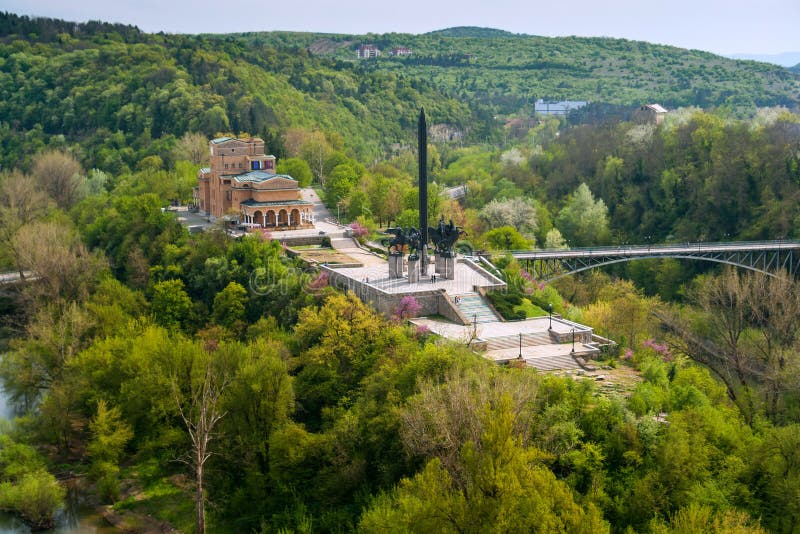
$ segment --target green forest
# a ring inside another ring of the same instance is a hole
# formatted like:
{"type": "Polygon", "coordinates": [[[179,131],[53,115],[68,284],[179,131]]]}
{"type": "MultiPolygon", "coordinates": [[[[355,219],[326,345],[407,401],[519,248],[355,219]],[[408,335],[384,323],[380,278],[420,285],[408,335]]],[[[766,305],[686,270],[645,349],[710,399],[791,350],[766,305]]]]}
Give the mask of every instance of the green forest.
{"type": "Polygon", "coordinates": [[[505,252],[516,249],[743,240],[800,239],[800,122],[797,74],[764,64],[728,60],[700,52],[613,39],[549,39],[466,28],[421,35],[330,36],[278,33],[213,36],[146,34],[131,26],[32,19],[3,12],[0,16],[0,268],[22,279],[0,287],[2,387],[20,415],[0,428],[0,510],[16,514],[34,528],[50,528],[71,483],[122,530],[146,532],[167,525],[181,532],[558,532],[747,533],[800,531],[800,289],[793,279],[679,260],[640,260],[543,284],[505,252]],[[429,144],[431,224],[442,214],[464,229],[469,246],[489,252],[510,290],[492,297],[507,318],[544,315],[547,307],[619,343],[598,364],[631,377],[624,387],[485,360],[462,343],[447,341],[407,322],[401,310],[385,318],[354,296],[329,286],[327,277],[260,232],[233,239],[221,226],[191,235],[165,207],[191,201],[198,169],[207,164],[209,139],[219,135],[262,137],[278,161],[278,169],[317,189],[346,222],[374,237],[387,225],[410,226],[418,220],[416,118],[423,107],[432,124],[461,134],[429,144]],[[531,98],[591,99],[590,112],[561,118],[532,116],[531,98]],[[356,62],[354,48],[362,42],[415,48],[411,57],[356,62]],[[672,108],[662,123],[632,120],[631,110],[655,100],[672,108]],[[461,200],[443,193],[466,185],[461,200]]]}
{"type": "Polygon", "coordinates": [[[568,37],[552,38],[513,34],[499,30],[465,27],[431,32],[423,35],[396,34],[340,35],[280,32],[242,34],[237,36],[247,42],[302,47],[319,56],[357,63],[364,72],[402,72],[429,81],[445,93],[480,103],[500,113],[516,113],[521,109],[531,112],[534,100],[580,100],[625,105],[658,102],[671,108],[682,106],[726,106],[733,109],[745,109],[755,106],[790,105],[797,100],[800,87],[796,76],[778,66],[750,61],[735,61],[706,52],[620,39],[568,37]],[[362,44],[373,44],[383,53],[377,59],[355,61],[355,50],[362,44]],[[410,48],[411,56],[391,56],[391,50],[396,47],[410,48]]]}

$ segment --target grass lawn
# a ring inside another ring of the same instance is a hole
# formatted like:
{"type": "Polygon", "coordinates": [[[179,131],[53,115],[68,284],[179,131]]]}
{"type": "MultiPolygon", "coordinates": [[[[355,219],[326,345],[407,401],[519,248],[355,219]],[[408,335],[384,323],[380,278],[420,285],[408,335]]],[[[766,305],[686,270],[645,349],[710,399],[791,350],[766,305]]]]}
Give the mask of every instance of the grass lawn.
{"type": "MultiPolygon", "coordinates": [[[[150,516],[161,521],[167,521],[177,530],[183,532],[193,532],[195,525],[195,514],[194,489],[192,480],[183,475],[167,475],[156,460],[149,460],[143,463],[135,465],[121,473],[122,478],[134,481],[135,489],[126,497],[114,505],[113,509],[118,512],[132,512],[137,515],[150,516]]],[[[207,522],[212,518],[208,517],[207,522]]]]}
{"type": "Polygon", "coordinates": [[[311,261],[318,263],[360,263],[349,256],[339,252],[331,248],[323,248],[319,247],[315,248],[307,248],[293,247],[300,255],[304,260],[311,261]]]}
{"type": "Polygon", "coordinates": [[[520,311],[524,311],[526,318],[545,316],[549,314],[539,307],[535,305],[527,298],[522,298],[522,302],[514,307],[513,309],[515,312],[520,311]]]}

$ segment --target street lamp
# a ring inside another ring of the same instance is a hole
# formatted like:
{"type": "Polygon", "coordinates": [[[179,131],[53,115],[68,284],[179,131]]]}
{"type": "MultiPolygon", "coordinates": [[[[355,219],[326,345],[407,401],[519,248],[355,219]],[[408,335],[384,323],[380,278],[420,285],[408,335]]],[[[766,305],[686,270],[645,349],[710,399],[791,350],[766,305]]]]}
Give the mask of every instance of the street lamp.
{"type": "Polygon", "coordinates": [[[572,336],[572,347],[571,354],[574,354],[575,350],[575,330],[574,326],[571,330],[572,336]]]}
{"type": "Polygon", "coordinates": [[[553,308],[552,303],[550,303],[548,304],[549,312],[549,325],[548,330],[551,330],[552,328],[552,310],[553,308]]]}

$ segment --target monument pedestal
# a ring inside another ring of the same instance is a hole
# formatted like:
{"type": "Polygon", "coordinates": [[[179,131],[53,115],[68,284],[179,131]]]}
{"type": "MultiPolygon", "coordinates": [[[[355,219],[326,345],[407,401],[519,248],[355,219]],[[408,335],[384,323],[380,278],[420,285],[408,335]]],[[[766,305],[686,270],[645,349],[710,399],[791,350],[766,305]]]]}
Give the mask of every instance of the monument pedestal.
{"type": "Polygon", "coordinates": [[[455,258],[452,254],[446,253],[444,254],[437,254],[435,257],[435,272],[443,278],[452,280],[455,276],[455,258]]]}
{"type": "Polygon", "coordinates": [[[419,267],[419,263],[420,261],[418,257],[410,256],[408,262],[408,279],[409,283],[418,283],[420,274],[419,267]]]}
{"type": "Polygon", "coordinates": [[[397,253],[390,253],[388,257],[389,271],[389,278],[392,279],[402,278],[404,269],[403,268],[403,254],[397,253]]]}

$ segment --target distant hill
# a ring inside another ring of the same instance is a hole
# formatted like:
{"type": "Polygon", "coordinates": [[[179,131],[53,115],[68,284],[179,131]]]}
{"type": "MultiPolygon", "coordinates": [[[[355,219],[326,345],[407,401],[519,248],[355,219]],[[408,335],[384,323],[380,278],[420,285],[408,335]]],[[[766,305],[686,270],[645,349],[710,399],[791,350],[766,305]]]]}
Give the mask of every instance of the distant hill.
{"type": "Polygon", "coordinates": [[[790,68],[789,70],[790,70],[799,74],[800,74],[800,63],[799,63],[793,67],[790,68]]]}
{"type": "Polygon", "coordinates": [[[459,98],[473,106],[483,106],[486,114],[530,113],[535,100],[582,100],[628,106],[657,102],[669,108],[688,106],[710,107],[725,106],[731,109],[751,110],[755,107],[780,105],[796,108],[800,99],[800,76],[784,68],[771,64],[732,60],[706,52],[620,39],[569,37],[554,38],[516,34],[488,28],[457,27],[419,35],[393,33],[389,34],[343,35],[279,32],[254,33],[232,36],[254,43],[265,43],[280,47],[301,47],[325,57],[356,63],[365,72],[391,72],[431,81],[444,93],[459,98]],[[361,44],[373,44],[383,52],[381,57],[357,61],[355,51],[361,44]],[[388,53],[395,47],[410,48],[411,56],[395,57],[388,53]]]}
{"type": "Polygon", "coordinates": [[[503,30],[498,29],[469,26],[464,26],[460,27],[455,27],[429,32],[424,35],[432,35],[444,37],[456,37],[485,38],[508,37],[514,37],[516,34],[503,30]]]}

